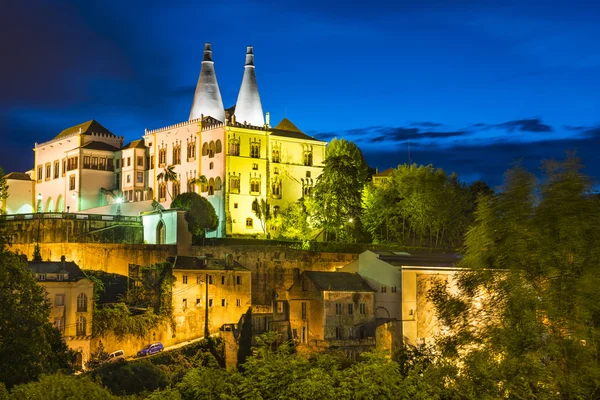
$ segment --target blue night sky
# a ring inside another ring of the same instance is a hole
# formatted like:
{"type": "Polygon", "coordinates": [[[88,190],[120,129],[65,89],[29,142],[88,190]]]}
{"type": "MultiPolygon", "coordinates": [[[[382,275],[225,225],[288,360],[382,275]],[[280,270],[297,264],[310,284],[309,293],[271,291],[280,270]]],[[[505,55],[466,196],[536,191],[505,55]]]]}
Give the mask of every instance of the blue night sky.
{"type": "Polygon", "coordinates": [[[32,169],[34,143],[48,140],[65,128],[93,118],[127,141],[142,137],[145,128],[156,128],[187,120],[200,67],[204,42],[212,42],[215,69],[226,108],[234,104],[242,78],[246,45],[254,45],[257,77],[264,110],[270,112],[273,126],[286,115],[302,130],[325,140],[336,136],[357,142],[370,165],[381,169],[408,162],[409,140],[411,161],[458,172],[463,180],[483,179],[496,186],[511,163],[521,158],[525,166],[536,172],[542,158],[561,158],[566,150],[577,150],[592,177],[600,177],[600,5],[597,1],[504,1],[434,0],[383,2],[289,1],[190,1],[178,2],[152,1],[11,1],[3,6],[0,48],[2,55],[0,89],[0,164],[6,172],[32,169]]]}

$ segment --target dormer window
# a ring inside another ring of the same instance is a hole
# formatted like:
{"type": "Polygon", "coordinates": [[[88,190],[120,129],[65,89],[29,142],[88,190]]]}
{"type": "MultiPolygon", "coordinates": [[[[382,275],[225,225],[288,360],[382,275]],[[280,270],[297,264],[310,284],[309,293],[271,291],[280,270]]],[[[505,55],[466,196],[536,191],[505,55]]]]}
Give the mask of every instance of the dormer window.
{"type": "Polygon", "coordinates": [[[47,280],[46,279],[46,274],[38,274],[38,280],[43,281],[47,280]]]}

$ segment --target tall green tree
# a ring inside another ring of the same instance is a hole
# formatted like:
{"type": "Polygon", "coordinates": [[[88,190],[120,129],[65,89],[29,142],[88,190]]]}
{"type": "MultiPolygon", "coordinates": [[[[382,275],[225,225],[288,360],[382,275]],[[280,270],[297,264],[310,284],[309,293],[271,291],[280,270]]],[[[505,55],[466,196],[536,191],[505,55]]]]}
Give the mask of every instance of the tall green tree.
{"type": "Polygon", "coordinates": [[[313,220],[311,215],[314,215],[312,211],[314,200],[308,196],[289,204],[275,216],[275,222],[279,228],[279,232],[282,237],[287,239],[307,241],[312,240],[316,234],[313,220]]]}
{"type": "Polygon", "coordinates": [[[0,167],[0,215],[4,213],[5,205],[9,195],[8,190],[8,186],[5,174],[1,166],[0,167]]]}
{"type": "Polygon", "coordinates": [[[213,231],[218,228],[219,220],[214,208],[210,202],[205,198],[196,193],[190,192],[180,194],[180,195],[175,198],[171,205],[171,208],[179,208],[185,211],[185,216],[190,233],[198,237],[205,237],[206,233],[210,231],[213,231]]]}
{"type": "Polygon", "coordinates": [[[360,224],[362,190],[368,176],[368,168],[361,151],[354,143],[341,139],[334,139],[327,145],[325,165],[322,174],[318,177],[313,193],[315,209],[314,217],[319,227],[324,230],[329,239],[333,238],[337,240],[348,241],[356,239],[354,227],[360,224]]]}
{"type": "Polygon", "coordinates": [[[268,203],[262,197],[261,199],[255,198],[252,204],[252,210],[255,215],[259,220],[261,224],[261,228],[266,236],[268,237],[271,235],[267,235],[267,226],[268,222],[271,218],[270,207],[268,203]]]}
{"type": "Polygon", "coordinates": [[[70,369],[72,357],[61,337],[60,332],[49,323],[51,304],[46,300],[45,289],[37,283],[36,279],[21,256],[8,251],[2,246],[0,250],[0,382],[5,383],[7,387],[37,379],[42,373],[52,373],[62,369],[70,369]]]}
{"type": "Polygon", "coordinates": [[[448,291],[440,285],[430,294],[437,305],[439,318],[446,325],[446,333],[440,341],[443,357],[460,365],[454,375],[444,378],[457,393],[468,393],[470,398],[598,398],[600,394],[600,363],[597,355],[600,343],[600,256],[600,210],[593,195],[591,181],[581,173],[582,164],[572,154],[564,160],[545,162],[543,180],[539,184],[532,174],[518,166],[508,171],[503,189],[496,195],[483,195],[479,200],[474,224],[467,234],[465,257],[458,265],[466,270],[459,274],[457,282],[458,292],[448,291]]]}

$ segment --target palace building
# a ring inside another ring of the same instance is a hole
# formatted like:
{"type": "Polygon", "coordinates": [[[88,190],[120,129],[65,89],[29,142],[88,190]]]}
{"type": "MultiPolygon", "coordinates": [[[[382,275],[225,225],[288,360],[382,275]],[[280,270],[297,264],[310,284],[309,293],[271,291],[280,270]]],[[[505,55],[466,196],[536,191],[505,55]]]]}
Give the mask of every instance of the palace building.
{"type": "Polygon", "coordinates": [[[257,83],[253,47],[247,47],[243,77],[236,104],[228,109],[224,108],[217,80],[211,47],[207,42],[188,120],[164,127],[145,131],[143,138],[123,146],[123,140],[94,120],[66,129],[50,141],[34,145],[35,166],[28,174],[33,182],[34,190],[29,187],[27,195],[18,192],[23,184],[9,187],[10,197],[30,199],[31,204],[23,207],[16,204],[4,209],[10,213],[55,212],[85,212],[106,214],[150,212],[154,200],[168,209],[173,199],[182,192],[195,192],[207,198],[214,207],[220,222],[219,227],[211,236],[217,237],[247,235],[276,237],[279,233],[258,218],[253,208],[264,201],[272,213],[310,193],[324,165],[326,143],[304,133],[286,118],[272,128],[268,111],[264,114],[257,83]],[[131,207],[126,203],[140,203],[131,207]]]}

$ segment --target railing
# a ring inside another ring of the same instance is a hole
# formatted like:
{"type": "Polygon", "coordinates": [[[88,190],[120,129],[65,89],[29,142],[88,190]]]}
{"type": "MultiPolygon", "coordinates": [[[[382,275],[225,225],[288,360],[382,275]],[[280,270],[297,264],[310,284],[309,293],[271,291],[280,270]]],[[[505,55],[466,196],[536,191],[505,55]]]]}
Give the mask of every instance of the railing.
{"type": "Polygon", "coordinates": [[[56,212],[49,212],[47,213],[14,214],[4,215],[0,215],[0,221],[12,221],[27,220],[50,219],[84,220],[97,221],[107,221],[130,222],[142,222],[142,218],[138,216],[109,215],[97,214],[68,213],[56,212]]]}

